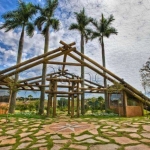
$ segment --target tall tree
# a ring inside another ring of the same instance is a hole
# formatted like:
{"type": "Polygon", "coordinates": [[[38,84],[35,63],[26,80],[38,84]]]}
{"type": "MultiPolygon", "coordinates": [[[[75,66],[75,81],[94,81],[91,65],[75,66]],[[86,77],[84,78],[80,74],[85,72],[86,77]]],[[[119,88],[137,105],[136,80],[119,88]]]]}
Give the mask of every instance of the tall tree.
{"type": "MultiPolygon", "coordinates": [[[[80,45],[81,49],[81,53],[85,54],[84,53],[84,41],[85,39],[87,43],[88,37],[88,35],[91,31],[91,29],[87,28],[88,24],[92,21],[92,18],[86,16],[84,8],[83,7],[83,11],[82,9],[79,13],[75,12],[75,16],[76,16],[77,23],[73,23],[70,25],[69,30],[76,30],[80,32],[81,38],[80,45]]],[[[84,94],[85,93],[81,94],[81,113],[83,116],[84,112],[84,94]]],[[[81,77],[83,80],[81,84],[81,87],[84,87],[84,66],[81,66],[81,77]]],[[[84,59],[82,56],[81,59],[82,60],[84,61],[84,59]]],[[[83,90],[82,92],[84,92],[83,90]]]]}
{"type": "MultiPolygon", "coordinates": [[[[92,37],[91,37],[92,39],[97,38],[98,38],[99,41],[102,49],[102,61],[103,67],[106,67],[105,56],[104,41],[104,37],[105,37],[109,38],[111,36],[109,35],[116,34],[118,33],[116,29],[115,28],[111,26],[112,22],[115,20],[113,16],[114,15],[110,15],[108,18],[104,18],[103,13],[100,20],[98,23],[96,19],[93,19],[92,23],[96,29],[97,30],[92,32],[92,37]]],[[[107,110],[108,107],[107,92],[106,90],[105,95],[105,106],[107,110]]],[[[104,87],[107,87],[107,82],[105,77],[104,80],[104,87]]],[[[105,74],[106,74],[105,70],[104,73],[105,74]]]]}
{"type": "MultiPolygon", "coordinates": [[[[39,30],[40,30],[43,35],[45,39],[44,49],[44,53],[47,53],[48,52],[49,44],[49,31],[51,26],[54,30],[58,30],[59,28],[59,20],[55,18],[54,19],[54,14],[56,7],[57,9],[58,4],[58,0],[46,0],[46,2],[43,8],[39,6],[37,6],[38,11],[39,9],[40,15],[35,21],[35,24],[39,30]]],[[[45,87],[41,87],[41,91],[40,102],[39,114],[43,114],[44,112],[44,108],[45,92],[45,87]]],[[[42,85],[45,85],[47,65],[45,64],[43,64],[42,75],[42,85]]]]}
{"type": "MultiPolygon", "coordinates": [[[[36,13],[36,9],[34,7],[32,3],[27,3],[27,4],[23,2],[19,2],[18,7],[16,10],[12,11],[10,11],[2,15],[2,17],[5,21],[4,24],[1,25],[0,28],[1,29],[5,28],[6,29],[5,32],[7,32],[11,30],[15,30],[16,28],[20,28],[22,29],[19,41],[18,50],[17,59],[17,63],[18,65],[21,61],[23,49],[24,39],[24,33],[26,30],[27,35],[31,37],[33,36],[34,27],[32,23],[30,21],[35,13],[36,13]]],[[[9,111],[10,113],[14,113],[16,101],[16,97],[17,93],[18,92],[14,91],[13,90],[11,98],[9,111]]],[[[16,84],[19,78],[19,74],[15,74],[14,84],[15,82],[16,84]]]]}

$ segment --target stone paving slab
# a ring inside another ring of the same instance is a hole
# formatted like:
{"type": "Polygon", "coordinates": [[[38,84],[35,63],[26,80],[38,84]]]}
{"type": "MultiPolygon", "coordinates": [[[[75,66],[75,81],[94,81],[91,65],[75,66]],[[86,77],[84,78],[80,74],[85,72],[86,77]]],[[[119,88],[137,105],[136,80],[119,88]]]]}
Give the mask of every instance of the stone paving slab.
{"type": "Polygon", "coordinates": [[[16,148],[19,149],[24,149],[32,142],[28,142],[24,143],[22,143],[16,148]]]}
{"type": "Polygon", "coordinates": [[[61,139],[60,136],[56,135],[52,135],[51,138],[51,139],[55,140],[53,139],[57,140],[55,139],[61,139]]]}
{"type": "Polygon", "coordinates": [[[142,137],[138,134],[136,133],[132,133],[128,135],[133,138],[137,138],[140,139],[142,137]]]}
{"type": "Polygon", "coordinates": [[[149,146],[142,144],[138,144],[140,145],[133,146],[129,146],[125,147],[125,150],[150,150],[150,146],[149,146]]]}
{"type": "Polygon", "coordinates": [[[71,148],[79,150],[87,150],[87,146],[80,145],[72,144],[68,147],[71,148]]]}
{"type": "Polygon", "coordinates": [[[111,142],[109,140],[101,137],[95,137],[96,139],[104,142],[108,142],[106,143],[111,142]]]}
{"type": "Polygon", "coordinates": [[[0,136],[0,141],[2,141],[2,140],[10,138],[12,136],[0,136]]]}
{"type": "Polygon", "coordinates": [[[100,144],[96,145],[90,146],[90,150],[116,150],[121,146],[119,146],[115,144],[108,144],[102,145],[104,144],[100,144]]]}
{"type": "Polygon", "coordinates": [[[116,129],[116,131],[127,132],[137,132],[138,128],[125,128],[121,129],[116,129]]]}
{"type": "Polygon", "coordinates": [[[110,137],[116,141],[116,143],[123,144],[133,144],[140,143],[138,141],[130,139],[131,138],[123,137],[110,137]]]}
{"type": "Polygon", "coordinates": [[[33,132],[25,132],[20,134],[19,134],[21,138],[26,137],[29,135],[33,134],[33,132]]]}
{"type": "Polygon", "coordinates": [[[150,132],[150,125],[142,125],[143,129],[149,132],[150,132]]]}
{"type": "Polygon", "coordinates": [[[12,146],[7,146],[3,147],[0,147],[0,150],[11,150],[12,148],[12,146]]]}
{"type": "Polygon", "coordinates": [[[63,146],[59,144],[58,146],[58,144],[54,144],[52,148],[50,149],[53,150],[60,150],[63,146]]]}
{"type": "Polygon", "coordinates": [[[24,138],[19,141],[22,142],[33,141],[31,138],[27,137],[24,138]]]}
{"type": "Polygon", "coordinates": [[[0,145],[4,145],[9,144],[9,145],[17,143],[16,142],[16,138],[11,138],[13,139],[5,139],[1,141],[0,145]]]}
{"type": "Polygon", "coordinates": [[[39,144],[35,144],[29,148],[37,148],[42,147],[47,145],[47,143],[43,143],[39,144]]]}
{"type": "Polygon", "coordinates": [[[93,136],[91,135],[86,134],[79,136],[73,138],[78,141],[79,141],[90,138],[93,136]]]}
{"type": "Polygon", "coordinates": [[[89,144],[100,143],[100,142],[93,139],[88,139],[84,140],[78,143],[88,143],[89,144]]]}
{"type": "Polygon", "coordinates": [[[39,150],[48,150],[47,147],[40,147],[39,150]]]}
{"type": "Polygon", "coordinates": [[[150,139],[143,139],[139,141],[146,143],[150,143],[150,139]]]}
{"type": "Polygon", "coordinates": [[[146,138],[150,138],[150,133],[142,133],[141,135],[146,138]]]}
{"type": "Polygon", "coordinates": [[[71,140],[53,140],[53,143],[60,144],[65,144],[69,142],[71,140]]]}

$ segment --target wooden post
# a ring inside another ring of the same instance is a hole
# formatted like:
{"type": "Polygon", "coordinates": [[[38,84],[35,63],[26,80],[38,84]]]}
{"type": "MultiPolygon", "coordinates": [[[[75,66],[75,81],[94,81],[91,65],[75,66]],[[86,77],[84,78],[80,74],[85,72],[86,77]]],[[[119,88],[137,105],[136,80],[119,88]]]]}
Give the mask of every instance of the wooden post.
{"type": "MultiPolygon", "coordinates": [[[[52,106],[52,94],[49,94],[48,96],[47,109],[47,115],[49,118],[50,114],[50,110],[52,106]]],[[[49,90],[52,91],[53,85],[53,84],[50,80],[49,85],[49,90]]],[[[52,76],[53,75],[50,75],[50,79],[52,76]]]]}
{"type": "MultiPolygon", "coordinates": [[[[68,94],[68,115],[70,115],[70,94],[68,94]]],[[[68,92],[70,92],[70,88],[68,88],[68,92]]],[[[70,83],[69,81],[69,85],[70,87],[70,83]]]]}
{"type": "MultiPolygon", "coordinates": [[[[74,117],[74,94],[72,94],[71,97],[71,117],[74,117]]],[[[73,81],[72,83],[72,89],[71,87],[72,93],[74,91],[74,87],[75,83],[73,81]]]]}
{"type": "MultiPolygon", "coordinates": [[[[57,95],[58,94],[54,93],[53,102],[53,117],[56,117],[56,106],[57,108],[56,103],[57,95]]],[[[57,91],[57,81],[54,81],[54,91],[57,91]]]]}
{"type": "Polygon", "coordinates": [[[127,96],[125,91],[123,91],[123,105],[124,109],[123,107],[124,112],[124,116],[127,117],[127,104],[128,106],[127,101],[127,96]]]}
{"type": "Polygon", "coordinates": [[[73,119],[74,115],[74,94],[72,94],[71,97],[71,116],[73,119]]]}
{"type": "MultiPolygon", "coordinates": [[[[79,109],[80,108],[79,103],[79,94],[77,94],[77,117],[79,117],[80,116],[79,109]]],[[[77,83],[77,92],[79,92],[79,83],[77,83]]]]}

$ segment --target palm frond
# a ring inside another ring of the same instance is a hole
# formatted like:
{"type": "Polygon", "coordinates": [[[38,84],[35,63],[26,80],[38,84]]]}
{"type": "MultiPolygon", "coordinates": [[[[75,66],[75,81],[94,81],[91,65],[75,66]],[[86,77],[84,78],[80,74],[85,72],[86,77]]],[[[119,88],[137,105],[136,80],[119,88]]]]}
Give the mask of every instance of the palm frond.
{"type": "Polygon", "coordinates": [[[96,19],[94,19],[90,22],[98,29],[99,27],[98,23],[96,19]]]}
{"type": "Polygon", "coordinates": [[[42,16],[38,16],[40,17],[36,18],[35,22],[34,20],[34,26],[35,24],[40,31],[42,30],[42,25],[47,21],[46,17],[42,16]]]}
{"type": "Polygon", "coordinates": [[[101,34],[99,32],[93,31],[91,38],[92,41],[93,39],[101,37],[101,34]]]}
{"type": "Polygon", "coordinates": [[[75,23],[72,23],[69,28],[69,30],[79,30],[79,25],[75,23]]]}
{"type": "Polygon", "coordinates": [[[53,18],[53,19],[50,20],[51,26],[52,26],[54,30],[59,30],[60,23],[58,19],[53,18]]]}
{"type": "Polygon", "coordinates": [[[4,24],[0,26],[0,29],[5,29],[5,32],[7,32],[14,29],[19,27],[22,26],[21,22],[19,22],[16,20],[6,20],[4,24]]]}
{"type": "Polygon", "coordinates": [[[108,39],[110,35],[114,34],[118,35],[116,34],[118,33],[116,29],[112,27],[111,27],[107,29],[104,35],[104,37],[105,35],[108,39]]]}
{"type": "Polygon", "coordinates": [[[32,37],[34,33],[34,25],[33,24],[29,22],[28,24],[27,22],[26,28],[26,32],[28,36],[32,37]]]}

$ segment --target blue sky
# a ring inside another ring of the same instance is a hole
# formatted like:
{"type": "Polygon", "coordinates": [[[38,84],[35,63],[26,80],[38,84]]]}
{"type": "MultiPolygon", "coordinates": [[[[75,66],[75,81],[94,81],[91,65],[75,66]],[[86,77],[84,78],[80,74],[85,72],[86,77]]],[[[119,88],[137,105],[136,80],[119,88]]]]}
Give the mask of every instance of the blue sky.
{"type": "MultiPolygon", "coordinates": [[[[139,70],[142,66],[148,59],[150,55],[150,4],[149,0],[87,0],[59,0],[59,5],[55,14],[55,17],[59,19],[61,24],[59,32],[50,32],[50,42],[49,51],[60,46],[59,41],[62,40],[68,43],[75,41],[77,49],[80,50],[80,34],[76,31],[69,31],[68,28],[71,23],[76,22],[74,12],[78,12],[84,7],[87,15],[96,19],[99,20],[102,12],[107,18],[111,14],[113,14],[115,19],[113,25],[118,31],[118,35],[111,36],[109,39],[105,39],[106,63],[106,67],[111,71],[139,90],[143,91],[141,84],[139,70]]],[[[0,30],[0,70],[15,65],[18,45],[18,41],[20,36],[20,32],[11,31],[5,34],[4,30],[0,30]]],[[[38,55],[43,53],[44,41],[43,37],[36,30],[32,39],[26,36],[25,39],[22,61],[38,55]]],[[[85,45],[85,54],[101,64],[101,49],[97,39],[89,42],[85,45]]],[[[0,0],[0,15],[17,7],[17,0],[0,0]]],[[[41,65],[20,74],[20,79],[31,77],[41,74],[41,65]]],[[[95,78],[96,74],[86,68],[86,77],[89,78],[89,72],[93,81],[95,78]]],[[[43,4],[45,0],[23,0],[26,2],[30,2],[43,4]]],[[[67,68],[72,72],[79,72],[78,69],[67,68]]],[[[102,83],[101,77],[96,77],[100,79],[96,82],[102,83]]],[[[49,73],[54,70],[49,66],[49,73]]],[[[0,17],[0,23],[4,22],[0,17]]],[[[52,66],[57,70],[59,67],[52,66]]]]}

